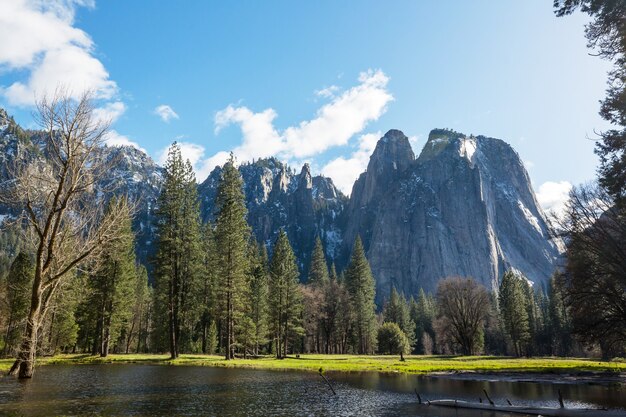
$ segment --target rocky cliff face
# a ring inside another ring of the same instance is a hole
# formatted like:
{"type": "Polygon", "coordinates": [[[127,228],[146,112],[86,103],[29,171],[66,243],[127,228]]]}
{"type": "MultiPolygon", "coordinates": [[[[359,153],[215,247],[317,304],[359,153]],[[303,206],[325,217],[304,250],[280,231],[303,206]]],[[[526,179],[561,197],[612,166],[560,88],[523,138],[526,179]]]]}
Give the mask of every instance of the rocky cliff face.
{"type": "MultiPolygon", "coordinates": [[[[320,176],[312,177],[308,164],[304,165],[299,175],[275,158],[268,158],[238,166],[244,182],[244,190],[248,212],[248,221],[257,239],[270,247],[282,227],[286,230],[295,252],[302,272],[306,273],[315,238],[318,234],[323,241],[328,259],[333,259],[338,257],[343,231],[338,220],[348,199],[339,192],[330,179],[320,176]]],[[[213,220],[215,213],[214,200],[222,169],[217,167],[199,187],[203,220],[213,220]]]]}
{"type": "Polygon", "coordinates": [[[341,253],[344,263],[349,256],[356,236],[360,235],[367,252],[370,246],[374,226],[390,187],[394,186],[414,163],[415,157],[407,137],[400,130],[390,130],[379,140],[375,149],[370,158],[366,172],[362,173],[354,184],[346,212],[346,220],[344,242],[341,253]]]}
{"type": "MultiPolygon", "coordinates": [[[[371,237],[367,251],[377,283],[379,300],[385,297],[393,286],[408,294],[415,294],[421,287],[428,291],[434,291],[439,280],[448,276],[471,276],[489,287],[497,287],[499,278],[506,269],[514,268],[522,272],[532,281],[543,282],[553,273],[559,254],[557,244],[550,241],[543,213],[537,203],[526,171],[517,153],[503,141],[482,136],[472,137],[446,130],[433,130],[420,156],[393,181],[377,206],[376,214],[371,226],[371,237]]],[[[352,198],[358,201],[361,197],[358,192],[352,198]]],[[[400,136],[399,141],[408,141],[400,136]]]]}
{"type": "MultiPolygon", "coordinates": [[[[549,237],[543,214],[537,203],[527,174],[517,153],[503,141],[482,136],[474,137],[447,130],[433,130],[419,157],[415,158],[407,137],[399,130],[390,130],[378,143],[366,170],[355,182],[350,199],[340,193],[329,178],[312,175],[307,164],[297,173],[273,157],[243,164],[238,168],[243,178],[249,223],[258,241],[271,245],[282,227],[288,234],[304,277],[307,271],[315,237],[321,236],[328,259],[336,262],[340,269],[346,265],[356,236],[361,235],[377,284],[378,303],[387,297],[392,286],[408,295],[415,294],[420,290],[434,291],[439,280],[452,275],[471,276],[490,287],[497,286],[498,279],[506,269],[516,268],[534,282],[545,282],[555,270],[559,256],[559,247],[549,237]]],[[[145,264],[154,252],[155,226],[154,212],[163,177],[162,170],[142,151],[129,147],[102,147],[105,158],[116,158],[116,165],[99,184],[101,190],[114,188],[115,194],[128,196],[139,204],[135,224],[138,258],[145,264]]],[[[12,164],[46,157],[39,132],[23,130],[0,108],[0,182],[11,178],[7,168],[12,164]]],[[[213,220],[215,213],[214,200],[221,173],[218,166],[199,187],[203,220],[213,220]]],[[[0,206],[0,219],[9,213],[7,207],[0,206]]]]}

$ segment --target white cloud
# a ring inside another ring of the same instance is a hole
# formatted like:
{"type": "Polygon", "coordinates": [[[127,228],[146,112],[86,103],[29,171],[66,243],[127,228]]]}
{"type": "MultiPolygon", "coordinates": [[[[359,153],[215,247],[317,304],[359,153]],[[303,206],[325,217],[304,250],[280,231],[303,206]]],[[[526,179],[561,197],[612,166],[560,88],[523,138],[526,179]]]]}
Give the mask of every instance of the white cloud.
{"type": "Polygon", "coordinates": [[[163,104],[165,105],[160,105],[155,108],[154,113],[158,115],[164,122],[168,123],[170,120],[175,119],[179,119],[179,115],[173,110],[171,106],[167,105],[163,104]]]}
{"type": "Polygon", "coordinates": [[[121,115],[126,111],[127,107],[122,101],[118,101],[106,103],[103,107],[94,109],[93,115],[96,120],[101,121],[107,121],[113,123],[118,120],[121,115]]]}
{"type": "Polygon", "coordinates": [[[104,143],[108,146],[130,146],[135,148],[145,153],[148,152],[137,143],[131,140],[126,136],[120,134],[115,130],[109,130],[104,138],[104,143]]]}
{"type": "MultiPolygon", "coordinates": [[[[204,155],[205,151],[204,147],[200,145],[188,142],[176,142],[180,148],[183,160],[189,160],[192,165],[194,166],[201,160],[204,155]]],[[[160,151],[157,158],[157,161],[160,165],[164,165],[167,161],[169,146],[160,151]]]]}
{"type": "Polygon", "coordinates": [[[239,124],[243,137],[243,142],[234,151],[240,160],[248,160],[254,158],[259,158],[273,156],[283,152],[285,145],[284,140],[275,129],[273,125],[273,120],[277,117],[276,112],[271,108],[259,113],[255,113],[245,107],[237,107],[229,106],[215,114],[215,133],[218,134],[221,129],[233,123],[239,124]]]}
{"type": "Polygon", "coordinates": [[[13,70],[26,70],[27,78],[1,88],[3,94],[11,104],[25,106],[32,105],[36,95],[51,93],[59,86],[63,86],[70,95],[78,96],[86,89],[93,89],[99,99],[111,99],[117,91],[117,84],[111,79],[103,64],[93,56],[94,44],[88,34],[74,26],[74,18],[76,7],[81,6],[94,7],[94,2],[86,0],[51,0],[47,1],[29,0],[0,0],[0,40],[0,66],[13,70]]]}
{"type": "MultiPolygon", "coordinates": [[[[244,106],[238,107],[230,105],[215,114],[215,133],[219,134],[222,129],[232,124],[239,125],[243,137],[242,142],[232,150],[240,161],[275,156],[291,160],[297,159],[301,160],[321,153],[333,147],[346,145],[352,137],[360,132],[371,122],[379,119],[386,110],[393,97],[387,90],[389,78],[380,70],[369,70],[360,74],[357,85],[332,98],[317,111],[313,119],[302,122],[295,126],[288,127],[281,132],[273,125],[278,113],[272,108],[256,113],[244,106]]],[[[218,161],[223,162],[229,153],[221,151],[209,159],[203,166],[213,165],[218,161]]],[[[363,165],[354,154],[346,163],[354,170],[363,165]]],[[[316,95],[329,96],[339,89],[334,86],[318,91],[316,95]]],[[[342,162],[336,161],[337,166],[342,162]]]]}
{"type": "Polygon", "coordinates": [[[354,183],[361,173],[365,171],[369,162],[369,159],[376,146],[378,140],[382,135],[380,131],[375,133],[370,133],[360,136],[358,142],[358,148],[349,158],[339,157],[326,164],[322,169],[322,174],[332,178],[336,186],[346,195],[350,195],[354,183]]]}
{"type": "Polygon", "coordinates": [[[547,181],[541,184],[536,194],[537,200],[544,211],[554,212],[558,214],[562,212],[569,197],[569,193],[572,188],[572,184],[566,181],[554,182],[547,181]]]}
{"type": "Polygon", "coordinates": [[[207,178],[210,173],[218,166],[221,166],[225,164],[229,157],[230,153],[225,151],[222,151],[202,161],[195,168],[197,178],[200,182],[207,178]]]}
{"type": "Polygon", "coordinates": [[[315,91],[315,95],[319,97],[327,98],[331,98],[335,96],[336,92],[339,91],[339,87],[335,85],[331,85],[331,86],[318,90],[315,91]]]}
{"type": "Polygon", "coordinates": [[[359,80],[360,84],[343,93],[317,111],[317,117],[309,121],[302,122],[296,127],[288,127],[284,133],[286,144],[285,154],[289,157],[306,157],[321,153],[331,147],[347,144],[351,137],[364,129],[368,122],[376,120],[386,111],[387,105],[393,98],[386,88],[389,79],[381,70],[375,71],[370,70],[360,74],[359,80]]]}

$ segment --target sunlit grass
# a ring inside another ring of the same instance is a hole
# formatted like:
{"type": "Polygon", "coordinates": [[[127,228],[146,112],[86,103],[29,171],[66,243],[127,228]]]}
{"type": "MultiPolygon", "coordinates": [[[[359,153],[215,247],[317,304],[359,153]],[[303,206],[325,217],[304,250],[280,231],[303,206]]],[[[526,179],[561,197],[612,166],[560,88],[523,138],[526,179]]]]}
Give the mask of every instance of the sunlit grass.
{"type": "MultiPolygon", "coordinates": [[[[283,370],[295,370],[316,371],[321,367],[326,371],[342,371],[346,372],[363,371],[396,372],[415,374],[423,374],[435,372],[470,371],[479,372],[521,372],[568,373],[585,371],[606,372],[626,372],[626,363],[622,361],[602,362],[593,359],[561,358],[548,357],[542,358],[520,358],[481,356],[406,356],[406,362],[401,362],[398,356],[334,355],[302,355],[298,358],[294,357],[279,360],[269,356],[260,358],[225,360],[222,356],[185,354],[172,361],[168,355],[146,354],[113,354],[105,358],[81,354],[72,354],[38,358],[37,365],[58,364],[120,364],[124,363],[174,365],[215,366],[283,370]]],[[[7,372],[12,363],[12,359],[0,359],[0,372],[7,372]]]]}

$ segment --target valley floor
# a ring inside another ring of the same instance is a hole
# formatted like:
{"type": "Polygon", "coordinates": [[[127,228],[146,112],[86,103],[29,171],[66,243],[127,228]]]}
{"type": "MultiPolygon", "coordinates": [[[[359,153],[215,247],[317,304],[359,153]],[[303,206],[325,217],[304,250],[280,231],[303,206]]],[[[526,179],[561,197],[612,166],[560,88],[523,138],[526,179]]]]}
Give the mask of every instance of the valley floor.
{"type": "MultiPolygon", "coordinates": [[[[38,358],[38,365],[57,364],[116,364],[131,363],[140,364],[183,365],[289,370],[318,371],[321,367],[325,371],[339,371],[343,372],[366,371],[417,374],[466,372],[495,373],[517,373],[566,374],[570,375],[583,372],[618,374],[626,371],[626,362],[622,361],[602,362],[592,359],[546,357],[542,358],[519,358],[484,356],[406,356],[404,362],[400,361],[398,356],[336,355],[302,355],[298,358],[293,356],[280,360],[270,356],[252,359],[237,359],[226,361],[222,356],[185,354],[174,360],[169,359],[169,355],[145,354],[112,354],[105,358],[83,354],[72,354],[38,358]]],[[[12,359],[0,359],[0,372],[7,372],[13,361],[12,359]]]]}

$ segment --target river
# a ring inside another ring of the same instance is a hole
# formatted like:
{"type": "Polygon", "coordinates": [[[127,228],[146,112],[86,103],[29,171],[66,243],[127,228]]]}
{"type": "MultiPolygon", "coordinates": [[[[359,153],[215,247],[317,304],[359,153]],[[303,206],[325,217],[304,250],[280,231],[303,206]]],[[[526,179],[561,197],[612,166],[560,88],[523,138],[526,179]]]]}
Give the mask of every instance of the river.
{"type": "Polygon", "coordinates": [[[101,416],[131,415],[136,416],[422,416],[434,417],[467,416],[499,417],[509,415],[490,412],[475,412],[418,406],[414,388],[427,399],[450,398],[477,400],[485,388],[497,403],[505,404],[507,398],[517,405],[530,404],[557,407],[558,388],[563,394],[568,407],[616,407],[626,409],[626,394],[623,385],[537,382],[516,382],[505,380],[429,377],[410,375],[366,373],[327,373],[337,393],[336,397],[317,373],[202,367],[122,364],[116,365],[48,365],[37,368],[34,380],[20,381],[7,376],[0,377],[0,415],[17,416],[52,416],[56,415],[101,416]]]}

